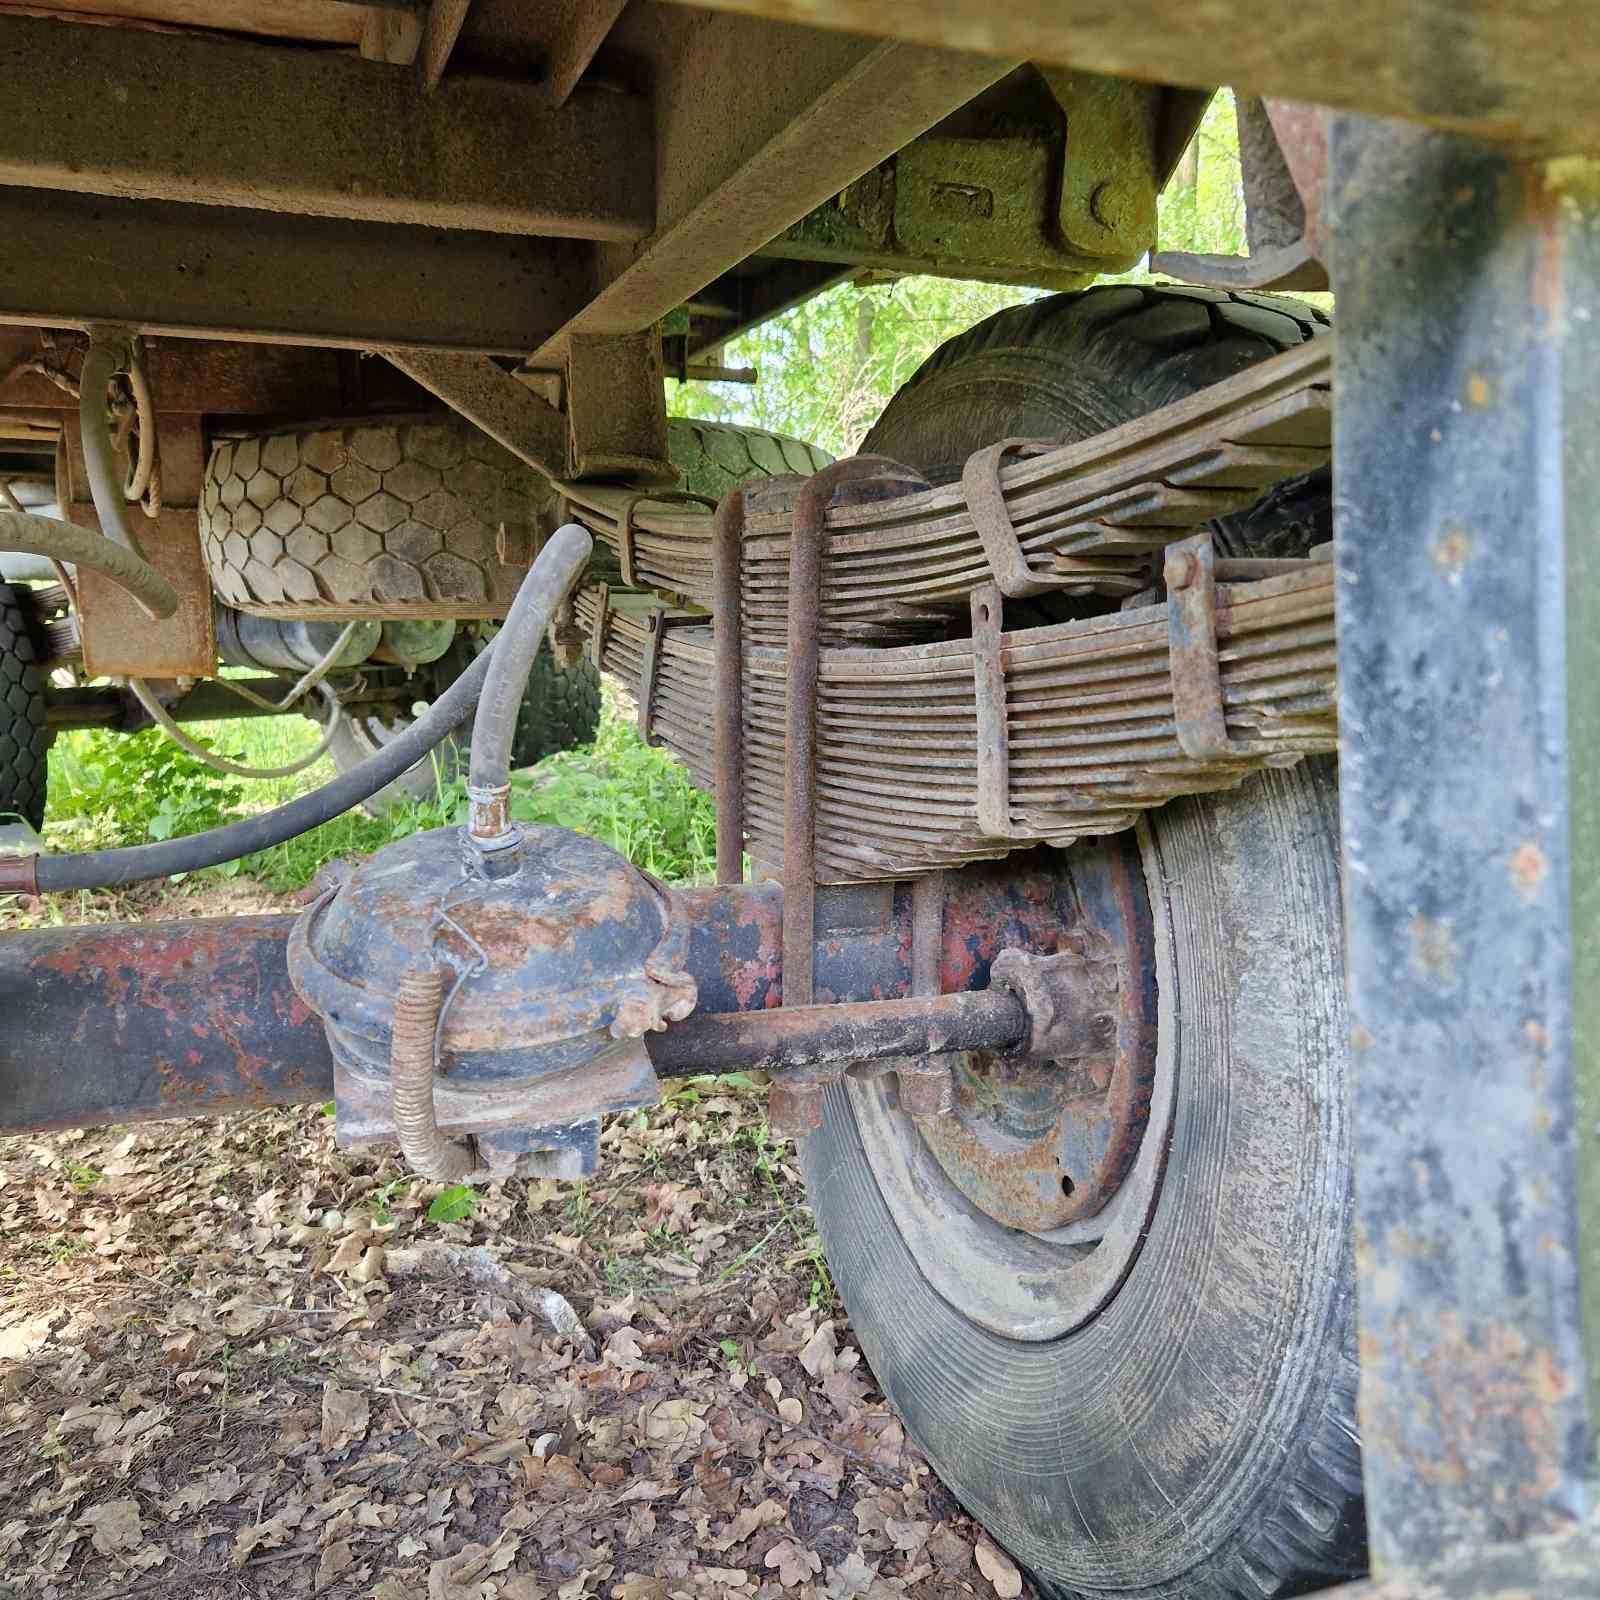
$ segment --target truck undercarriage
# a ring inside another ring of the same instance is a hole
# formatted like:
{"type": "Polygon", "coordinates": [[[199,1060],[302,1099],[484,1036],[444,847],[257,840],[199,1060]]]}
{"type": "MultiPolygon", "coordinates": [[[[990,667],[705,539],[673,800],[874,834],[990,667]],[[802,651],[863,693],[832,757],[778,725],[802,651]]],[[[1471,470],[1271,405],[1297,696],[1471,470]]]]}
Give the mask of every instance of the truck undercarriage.
{"type": "Polygon", "coordinates": [[[797,1139],[828,1256],[879,1383],[963,1501],[1051,1595],[1276,1596],[1378,1573],[1382,1592],[1583,1594],[1593,1589],[1594,1075],[1600,1031],[1600,576],[1593,374],[1600,332],[1599,22],[1567,6],[1260,8],[805,4],[474,0],[119,0],[114,17],[64,4],[0,6],[10,74],[0,177],[0,799],[37,826],[52,731],[294,711],[317,718],[341,776],[282,808],[209,833],[109,852],[0,856],[0,890],[42,895],[226,862],[406,783],[436,751],[465,777],[470,821],[399,842],[331,879],[300,916],[10,933],[0,939],[0,1127],[20,1131],[333,1099],[341,1143],[395,1141],[422,1175],[453,1181],[592,1173],[601,1115],[652,1103],[671,1073],[771,1070],[773,1128],[797,1139]],[[668,419],[663,378],[727,378],[730,340],[843,281],[924,272],[1054,291],[951,340],[904,386],[851,459],[768,433],[668,419]],[[510,767],[588,736],[602,671],[634,694],[641,728],[716,798],[717,884],[670,889],[591,840],[511,819],[510,767]],[[1219,83],[1237,92],[1249,255],[1160,254],[1156,206],[1219,83]],[[1338,321],[1280,293],[1332,288],[1338,321]],[[1103,283],[1149,257],[1168,283],[1103,283]]]}

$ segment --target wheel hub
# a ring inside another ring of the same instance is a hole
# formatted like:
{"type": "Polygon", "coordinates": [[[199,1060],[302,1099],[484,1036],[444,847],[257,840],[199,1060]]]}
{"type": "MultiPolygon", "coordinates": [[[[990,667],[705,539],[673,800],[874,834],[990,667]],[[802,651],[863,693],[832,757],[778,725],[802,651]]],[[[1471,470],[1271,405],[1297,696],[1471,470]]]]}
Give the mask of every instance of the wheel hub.
{"type": "Polygon", "coordinates": [[[1101,852],[1073,875],[1083,919],[1064,933],[1054,956],[1004,951],[992,963],[990,983],[1015,992],[1033,1020],[1033,1034],[1022,1052],[1005,1055],[974,1051],[951,1059],[955,1103],[947,1116],[914,1118],[923,1140],[955,1187],[978,1209],[1005,1227],[1043,1234],[1096,1217],[1117,1192],[1137,1154],[1148,1117],[1155,1067],[1155,1034],[1148,996],[1153,982],[1148,917],[1138,915],[1143,891],[1128,880],[1124,857],[1101,852]]]}

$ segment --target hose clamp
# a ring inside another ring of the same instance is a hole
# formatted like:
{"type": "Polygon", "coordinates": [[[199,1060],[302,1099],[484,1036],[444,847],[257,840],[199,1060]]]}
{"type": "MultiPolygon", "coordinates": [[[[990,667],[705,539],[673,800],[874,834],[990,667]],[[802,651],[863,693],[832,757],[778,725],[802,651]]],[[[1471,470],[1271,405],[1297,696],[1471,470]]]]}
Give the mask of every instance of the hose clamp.
{"type": "Polygon", "coordinates": [[[522,842],[523,832],[511,819],[509,811],[510,784],[480,787],[469,784],[466,791],[470,805],[469,820],[465,831],[466,837],[479,855],[485,857],[516,848],[522,842]]]}

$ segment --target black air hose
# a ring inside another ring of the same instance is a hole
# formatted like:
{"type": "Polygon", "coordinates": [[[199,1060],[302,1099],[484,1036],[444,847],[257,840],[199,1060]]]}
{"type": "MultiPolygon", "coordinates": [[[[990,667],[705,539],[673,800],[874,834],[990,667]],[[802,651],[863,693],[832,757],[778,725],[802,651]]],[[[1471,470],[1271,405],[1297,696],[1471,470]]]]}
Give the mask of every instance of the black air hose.
{"type": "Polygon", "coordinates": [[[314,828],[367,799],[423,757],[468,717],[502,649],[530,636],[536,648],[525,653],[530,661],[555,609],[580,574],[593,547],[589,534],[574,523],[553,534],[523,581],[499,636],[417,721],[372,756],[320,788],[265,813],[196,835],[159,843],[69,855],[22,857],[33,874],[29,884],[16,857],[0,878],[0,891],[27,888],[48,892],[114,887],[217,865],[267,849],[314,828]]]}

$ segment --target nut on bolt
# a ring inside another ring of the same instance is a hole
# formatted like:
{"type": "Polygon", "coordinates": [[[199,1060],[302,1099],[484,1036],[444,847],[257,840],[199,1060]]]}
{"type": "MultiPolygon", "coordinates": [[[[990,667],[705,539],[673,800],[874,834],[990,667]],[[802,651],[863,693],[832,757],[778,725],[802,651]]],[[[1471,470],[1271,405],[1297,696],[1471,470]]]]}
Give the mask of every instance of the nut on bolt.
{"type": "Polygon", "coordinates": [[[954,1110],[954,1083],[950,1067],[943,1061],[932,1058],[923,1058],[900,1066],[897,1071],[900,1108],[912,1117],[949,1116],[954,1110]]]}
{"type": "Polygon", "coordinates": [[[1030,1061],[1088,1061],[1114,1051],[1120,980],[1117,962],[1104,942],[1091,936],[1070,936],[1063,949],[1052,955],[1037,955],[1014,949],[1000,951],[991,965],[990,985],[1010,992],[1021,1002],[1029,1017],[1029,1037],[1012,1057],[1030,1061]]]}
{"type": "Polygon", "coordinates": [[[817,1131],[822,1125],[826,1083],[811,1077],[791,1075],[775,1078],[769,1091],[768,1122],[773,1132],[784,1138],[799,1139],[817,1131]]]}

